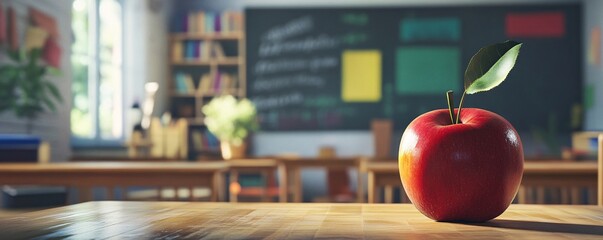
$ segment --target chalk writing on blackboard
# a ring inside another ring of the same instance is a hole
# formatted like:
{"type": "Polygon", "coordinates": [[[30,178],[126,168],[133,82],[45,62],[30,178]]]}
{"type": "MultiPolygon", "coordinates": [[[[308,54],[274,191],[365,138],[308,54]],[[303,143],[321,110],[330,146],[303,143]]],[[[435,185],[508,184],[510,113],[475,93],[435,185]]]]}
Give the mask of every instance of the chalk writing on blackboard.
{"type": "Polygon", "coordinates": [[[253,91],[257,93],[268,92],[272,92],[278,90],[290,88],[302,87],[306,87],[319,88],[324,87],[326,81],[323,77],[316,75],[312,75],[300,73],[300,74],[284,76],[274,77],[258,78],[253,82],[251,87],[253,91]]]}
{"type": "Polygon", "coordinates": [[[277,26],[267,31],[268,32],[264,35],[264,39],[270,41],[280,41],[285,39],[291,37],[305,33],[311,31],[314,25],[313,20],[310,16],[306,16],[290,21],[283,25],[277,26]]]}
{"type": "Polygon", "coordinates": [[[304,97],[302,93],[298,92],[290,92],[292,93],[281,94],[264,97],[257,97],[253,99],[254,102],[258,110],[270,109],[275,108],[285,107],[291,105],[295,105],[300,104],[304,102],[304,97]]]}
{"type": "Polygon", "coordinates": [[[254,73],[259,75],[285,72],[298,71],[310,71],[314,72],[319,71],[324,69],[333,68],[338,66],[339,62],[337,58],[333,57],[325,56],[327,57],[316,57],[309,59],[302,58],[292,59],[285,59],[263,60],[258,61],[255,65],[254,69],[254,73]]]}
{"type": "Polygon", "coordinates": [[[346,14],[342,14],[341,19],[342,23],[350,25],[361,26],[365,26],[369,23],[369,18],[367,14],[363,13],[344,13],[346,14]]]}

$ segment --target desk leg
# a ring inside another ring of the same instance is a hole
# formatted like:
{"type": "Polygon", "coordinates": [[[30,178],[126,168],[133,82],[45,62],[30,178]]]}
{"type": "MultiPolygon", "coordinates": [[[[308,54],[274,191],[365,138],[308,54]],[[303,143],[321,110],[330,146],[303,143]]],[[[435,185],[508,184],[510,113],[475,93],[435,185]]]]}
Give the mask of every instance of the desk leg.
{"type": "Polygon", "coordinates": [[[588,190],[588,204],[595,205],[597,205],[598,204],[597,199],[597,189],[592,187],[589,187],[588,190]]]}
{"type": "Polygon", "coordinates": [[[569,192],[567,187],[562,187],[560,190],[561,204],[569,204],[570,202],[570,197],[569,192]]]}
{"type": "Polygon", "coordinates": [[[368,203],[375,203],[377,196],[375,184],[375,177],[374,173],[369,171],[368,174],[368,203]]]}
{"type": "Polygon", "coordinates": [[[112,186],[108,186],[105,188],[106,194],[106,196],[108,200],[115,200],[114,193],[114,187],[112,186]]]}
{"type": "Polygon", "coordinates": [[[194,195],[194,191],[195,187],[193,186],[189,186],[189,199],[191,202],[195,201],[194,195]]]}
{"type": "Polygon", "coordinates": [[[580,188],[578,187],[571,187],[571,200],[572,204],[576,205],[577,204],[581,204],[580,199],[580,188]]]}
{"type": "Polygon", "coordinates": [[[541,186],[536,188],[537,195],[536,196],[536,203],[539,204],[544,204],[545,202],[545,191],[544,187],[541,186]]]}
{"type": "Polygon", "coordinates": [[[518,196],[518,203],[521,204],[526,204],[527,202],[527,191],[525,186],[521,186],[519,187],[518,196]]]}
{"type": "Polygon", "coordinates": [[[294,180],[292,181],[294,184],[294,202],[298,202],[296,203],[302,202],[303,198],[302,187],[303,189],[303,184],[301,176],[301,169],[297,168],[293,170],[294,174],[294,180]]]}
{"type": "Polygon", "coordinates": [[[222,183],[224,180],[221,172],[216,172],[218,173],[214,173],[213,177],[211,179],[211,190],[210,201],[215,202],[219,201],[224,198],[223,197],[223,191],[222,189],[223,183],[222,183]]]}
{"type": "Polygon", "coordinates": [[[87,186],[81,186],[78,188],[79,196],[78,201],[81,202],[86,202],[91,200],[92,199],[91,194],[91,188],[87,186]]]}
{"type": "Polygon", "coordinates": [[[279,202],[284,203],[288,202],[288,181],[287,167],[283,164],[279,164],[278,169],[279,181],[278,186],[279,184],[279,202]]]}
{"type": "Polygon", "coordinates": [[[262,200],[262,202],[272,202],[270,201],[269,190],[270,186],[269,182],[272,178],[271,179],[271,174],[272,174],[270,170],[265,170],[261,172],[261,173],[263,181],[262,200]]]}
{"type": "Polygon", "coordinates": [[[238,171],[234,170],[231,170],[230,172],[229,183],[229,198],[230,202],[238,202],[238,194],[241,189],[241,187],[238,181],[238,171]]]}
{"type": "Polygon", "coordinates": [[[385,203],[392,203],[393,201],[393,187],[390,185],[386,185],[384,188],[384,199],[385,203]]]}
{"type": "Polygon", "coordinates": [[[360,203],[364,203],[364,190],[363,174],[362,174],[363,172],[358,169],[357,174],[357,202],[360,203]]]}

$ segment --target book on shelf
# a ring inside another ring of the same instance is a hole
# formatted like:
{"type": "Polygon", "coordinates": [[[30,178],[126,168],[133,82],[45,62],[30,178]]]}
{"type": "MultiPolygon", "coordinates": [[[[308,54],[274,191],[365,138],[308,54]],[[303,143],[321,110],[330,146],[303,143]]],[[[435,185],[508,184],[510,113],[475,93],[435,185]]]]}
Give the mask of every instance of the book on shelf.
{"type": "Polygon", "coordinates": [[[198,129],[196,130],[192,130],[191,135],[193,147],[196,151],[216,151],[219,149],[220,143],[216,136],[206,129],[204,130],[198,129]]]}
{"type": "Polygon", "coordinates": [[[223,59],[225,58],[225,54],[223,48],[221,44],[217,42],[212,42],[212,57],[219,59],[223,59]]]}
{"type": "Polygon", "coordinates": [[[193,79],[191,75],[189,74],[180,73],[176,73],[174,77],[176,85],[176,92],[182,94],[191,94],[195,93],[195,87],[193,79]]]}
{"type": "Polygon", "coordinates": [[[202,75],[199,81],[199,86],[198,90],[200,94],[204,94],[208,95],[222,93],[232,93],[235,88],[236,90],[238,77],[234,74],[229,73],[225,73],[217,71],[218,72],[214,72],[202,75]]]}
{"type": "Polygon", "coordinates": [[[210,89],[212,89],[212,80],[210,74],[203,74],[200,79],[198,91],[201,93],[205,93],[210,92],[210,89]]]}
{"type": "Polygon", "coordinates": [[[197,11],[195,12],[191,12],[179,19],[178,20],[176,28],[176,32],[181,32],[185,33],[198,34],[227,33],[236,32],[242,32],[243,23],[242,25],[243,18],[241,12],[232,11],[218,12],[213,12],[197,11]]]}
{"type": "Polygon", "coordinates": [[[208,61],[212,59],[223,59],[226,57],[222,46],[219,42],[209,41],[186,40],[184,41],[174,41],[172,48],[172,57],[175,62],[184,60],[191,61],[208,61]]]}
{"type": "Polygon", "coordinates": [[[181,61],[183,58],[183,42],[181,41],[174,41],[172,45],[172,60],[175,61],[181,61]]]}

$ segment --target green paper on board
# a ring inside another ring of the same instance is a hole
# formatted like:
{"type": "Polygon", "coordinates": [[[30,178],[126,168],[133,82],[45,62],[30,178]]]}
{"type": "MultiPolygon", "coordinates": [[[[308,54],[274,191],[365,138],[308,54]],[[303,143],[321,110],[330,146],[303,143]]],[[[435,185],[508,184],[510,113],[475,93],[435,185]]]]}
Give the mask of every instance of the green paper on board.
{"type": "Polygon", "coordinates": [[[406,94],[441,94],[449,90],[460,92],[461,86],[461,78],[460,52],[458,48],[450,47],[404,47],[397,49],[396,56],[396,93],[401,95],[406,94]]]}
{"type": "Polygon", "coordinates": [[[461,21],[457,18],[409,18],[405,19],[402,19],[400,23],[400,38],[403,42],[424,41],[459,41],[461,37],[461,21]]]}
{"type": "Polygon", "coordinates": [[[595,88],[593,84],[588,84],[585,86],[584,97],[584,103],[585,109],[592,109],[594,105],[595,92],[595,88]]]}

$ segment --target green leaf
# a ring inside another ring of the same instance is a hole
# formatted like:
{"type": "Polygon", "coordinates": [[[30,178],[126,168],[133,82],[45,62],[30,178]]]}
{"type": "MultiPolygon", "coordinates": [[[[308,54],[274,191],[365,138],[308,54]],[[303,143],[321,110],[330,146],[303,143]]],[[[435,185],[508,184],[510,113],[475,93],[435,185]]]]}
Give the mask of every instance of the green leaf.
{"type": "Polygon", "coordinates": [[[47,97],[43,97],[42,100],[48,108],[49,109],[53,112],[56,112],[56,107],[54,103],[47,97]]]}
{"type": "Polygon", "coordinates": [[[50,75],[55,76],[62,76],[62,72],[61,69],[53,67],[48,67],[48,71],[47,71],[50,75]]]}
{"type": "Polygon", "coordinates": [[[62,102],[62,98],[60,92],[56,86],[51,82],[47,81],[45,81],[45,84],[47,88],[50,92],[54,98],[60,102],[62,102]]]}
{"type": "Polygon", "coordinates": [[[497,86],[504,81],[508,74],[514,66],[520,50],[522,43],[511,41],[505,41],[507,42],[490,45],[480,49],[471,59],[465,72],[464,81],[465,90],[467,94],[472,94],[484,91],[487,91],[497,86]]]}
{"type": "Polygon", "coordinates": [[[22,56],[19,50],[7,50],[6,52],[10,59],[16,62],[21,62],[22,56]]]}

